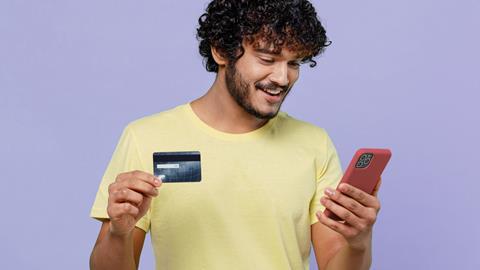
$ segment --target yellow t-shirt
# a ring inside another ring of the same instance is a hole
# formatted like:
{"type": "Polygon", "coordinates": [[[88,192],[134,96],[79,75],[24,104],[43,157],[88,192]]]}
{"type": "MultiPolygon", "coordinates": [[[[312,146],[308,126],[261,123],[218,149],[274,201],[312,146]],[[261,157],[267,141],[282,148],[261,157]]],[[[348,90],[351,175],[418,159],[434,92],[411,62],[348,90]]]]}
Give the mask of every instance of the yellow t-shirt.
{"type": "Polygon", "coordinates": [[[219,131],[207,125],[193,111],[188,102],[172,109],[133,121],[125,128],[103,177],[90,215],[95,218],[107,218],[108,186],[119,173],[139,169],[153,174],[152,152],[201,151],[201,182],[181,183],[164,183],[159,189],[159,194],[153,201],[147,214],[137,223],[137,227],[151,233],[157,270],[212,270],[259,269],[263,270],[308,269],[311,244],[310,226],[318,220],[315,213],[324,209],[319,200],[327,186],[335,188],[343,174],[335,148],[327,134],[323,129],[291,117],[286,112],[281,112],[262,127],[248,133],[234,134],[219,131]]]}

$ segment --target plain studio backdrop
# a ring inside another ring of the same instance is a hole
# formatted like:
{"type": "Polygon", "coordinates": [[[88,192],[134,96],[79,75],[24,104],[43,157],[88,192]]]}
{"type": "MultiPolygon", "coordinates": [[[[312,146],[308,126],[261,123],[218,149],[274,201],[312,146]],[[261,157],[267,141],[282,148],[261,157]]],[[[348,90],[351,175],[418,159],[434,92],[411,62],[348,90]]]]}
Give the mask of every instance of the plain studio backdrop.
{"type": "MultiPolygon", "coordinates": [[[[87,269],[89,256],[101,224],[88,216],[101,178],[124,126],[134,119],[168,109],[203,95],[215,78],[203,68],[195,36],[198,19],[209,1],[53,1],[0,0],[0,115],[1,119],[0,192],[0,269],[87,269]]],[[[368,0],[364,1],[313,1],[333,43],[319,59],[317,68],[302,67],[300,78],[281,109],[291,115],[325,128],[333,139],[345,168],[358,147],[387,147],[392,149],[393,157],[383,176],[383,183],[379,195],[383,206],[374,229],[373,269],[480,269],[479,166],[480,134],[479,121],[480,59],[479,54],[480,2],[476,0],[421,0],[391,1],[368,0]]],[[[155,269],[149,237],[142,254],[140,269],[155,269]]],[[[317,268],[311,253],[311,269],[317,268]]]]}

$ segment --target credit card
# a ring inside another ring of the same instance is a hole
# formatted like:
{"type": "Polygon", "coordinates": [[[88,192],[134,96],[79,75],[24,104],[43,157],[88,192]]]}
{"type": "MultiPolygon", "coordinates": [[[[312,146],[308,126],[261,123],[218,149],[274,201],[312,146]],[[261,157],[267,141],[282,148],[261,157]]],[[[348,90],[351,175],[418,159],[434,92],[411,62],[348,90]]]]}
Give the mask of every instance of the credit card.
{"type": "Polygon", "coordinates": [[[201,168],[200,151],[186,151],[184,152],[153,152],[153,168],[155,176],[162,179],[162,182],[201,182],[201,168]]]}

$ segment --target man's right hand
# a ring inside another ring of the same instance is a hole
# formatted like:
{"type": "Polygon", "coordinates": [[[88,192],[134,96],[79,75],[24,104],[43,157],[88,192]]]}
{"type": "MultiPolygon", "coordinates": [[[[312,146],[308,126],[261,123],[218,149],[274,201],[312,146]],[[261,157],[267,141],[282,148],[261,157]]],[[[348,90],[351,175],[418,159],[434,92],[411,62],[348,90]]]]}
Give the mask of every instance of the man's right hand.
{"type": "Polygon", "coordinates": [[[120,236],[126,236],[132,232],[138,220],[145,215],[150,205],[152,198],[158,195],[158,191],[157,188],[161,186],[162,181],[151,174],[141,171],[136,170],[119,174],[114,182],[110,184],[108,189],[109,193],[107,212],[110,218],[110,233],[120,236]]]}

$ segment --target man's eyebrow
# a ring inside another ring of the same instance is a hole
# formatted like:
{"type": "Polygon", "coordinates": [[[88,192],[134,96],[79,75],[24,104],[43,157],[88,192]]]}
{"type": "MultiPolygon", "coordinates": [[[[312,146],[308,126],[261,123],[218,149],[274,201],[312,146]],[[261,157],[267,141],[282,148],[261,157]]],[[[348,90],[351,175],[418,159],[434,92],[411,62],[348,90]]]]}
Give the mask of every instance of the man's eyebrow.
{"type": "Polygon", "coordinates": [[[276,52],[273,50],[266,48],[255,48],[254,50],[257,52],[268,54],[276,55],[280,55],[280,52],[276,52]]]}
{"type": "MultiPolygon", "coordinates": [[[[281,52],[276,52],[273,50],[266,48],[254,48],[254,51],[262,53],[269,54],[277,56],[281,55],[281,52]]],[[[296,58],[292,61],[302,61],[303,59],[303,58],[300,54],[296,56],[296,58]]]]}

